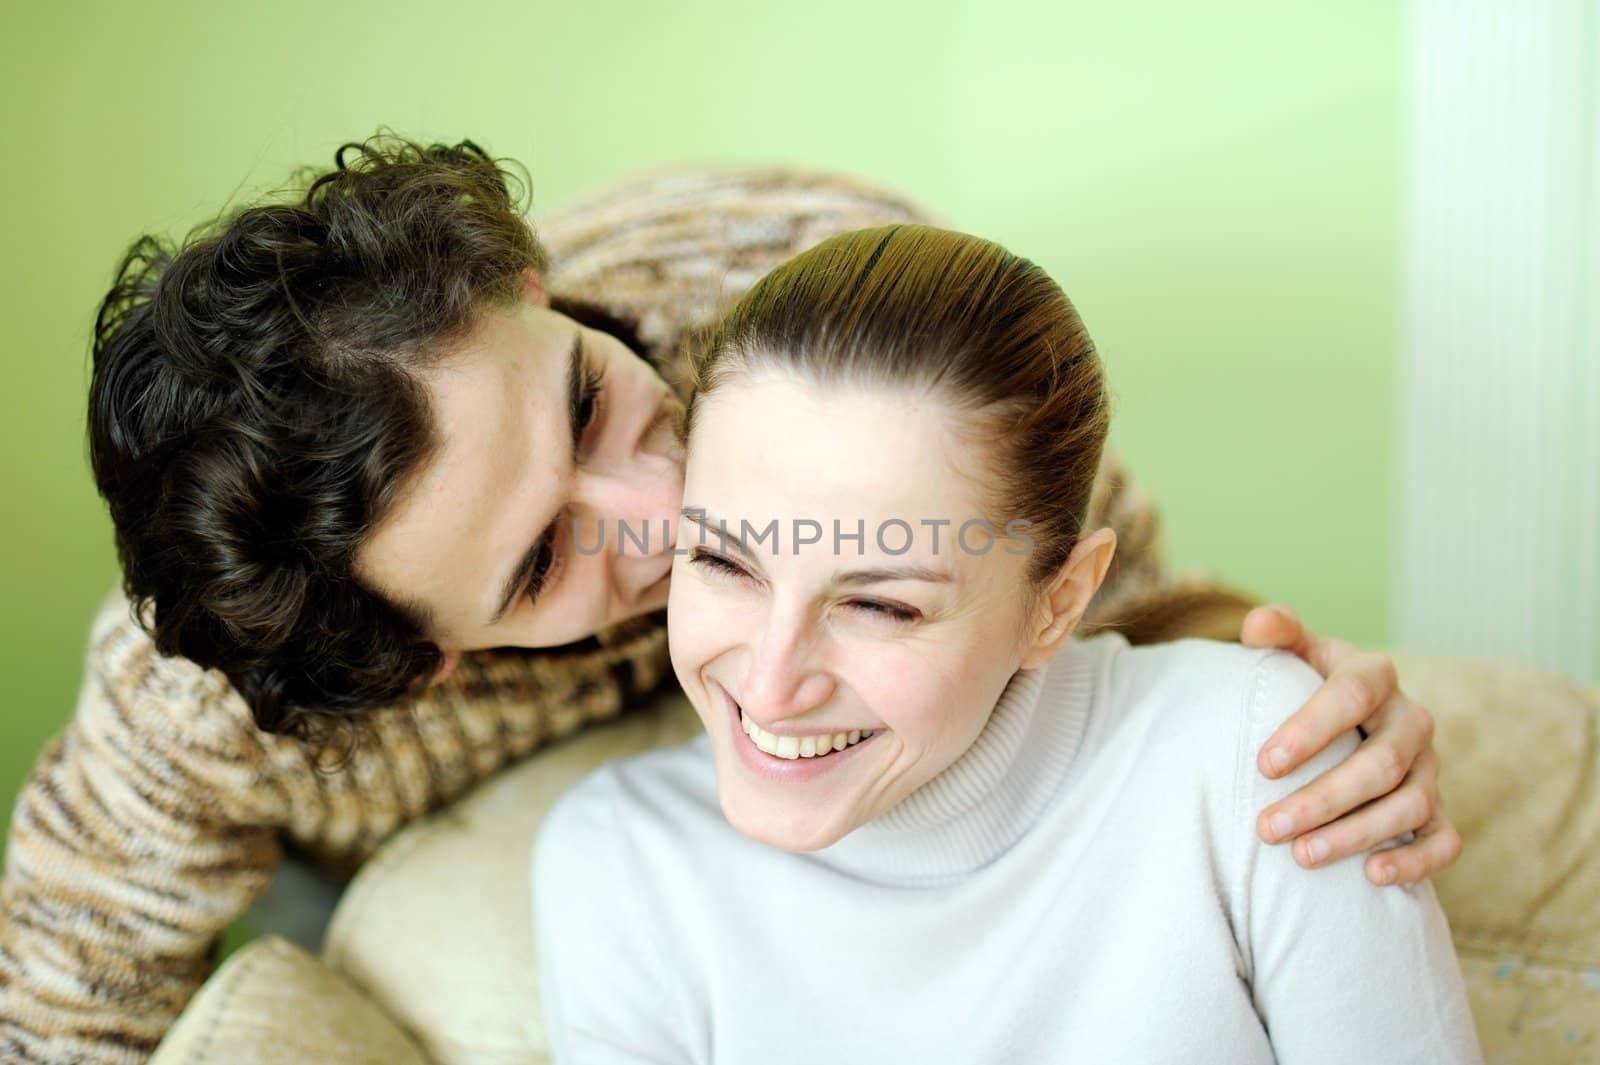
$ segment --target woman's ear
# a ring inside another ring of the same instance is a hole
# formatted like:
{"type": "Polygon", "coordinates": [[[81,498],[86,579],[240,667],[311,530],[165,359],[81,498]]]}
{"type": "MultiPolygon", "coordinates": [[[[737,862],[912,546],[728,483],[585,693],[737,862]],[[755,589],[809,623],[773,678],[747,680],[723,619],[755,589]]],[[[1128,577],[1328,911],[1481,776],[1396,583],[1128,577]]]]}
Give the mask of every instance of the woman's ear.
{"type": "Polygon", "coordinates": [[[1029,631],[1030,638],[1019,668],[1036,668],[1049,662],[1074,630],[1103,581],[1113,557],[1116,545],[1116,533],[1110,528],[1103,528],[1080,539],[1055,577],[1040,598],[1040,604],[1029,631]]]}
{"type": "Polygon", "coordinates": [[[542,277],[534,270],[530,268],[523,271],[523,284],[522,293],[524,301],[537,306],[550,307],[550,298],[542,277]]]}

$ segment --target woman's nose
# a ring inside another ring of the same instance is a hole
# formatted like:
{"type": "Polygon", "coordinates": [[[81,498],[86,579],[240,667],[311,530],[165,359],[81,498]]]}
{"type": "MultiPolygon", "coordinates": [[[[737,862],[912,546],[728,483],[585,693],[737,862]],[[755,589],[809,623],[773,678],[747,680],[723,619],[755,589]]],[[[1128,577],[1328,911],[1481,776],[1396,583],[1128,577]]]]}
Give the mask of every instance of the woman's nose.
{"type": "Polygon", "coordinates": [[[815,650],[804,631],[792,625],[770,623],[753,649],[740,685],[739,698],[742,706],[766,724],[801,716],[825,704],[832,696],[835,686],[830,674],[816,659],[815,650]]]}

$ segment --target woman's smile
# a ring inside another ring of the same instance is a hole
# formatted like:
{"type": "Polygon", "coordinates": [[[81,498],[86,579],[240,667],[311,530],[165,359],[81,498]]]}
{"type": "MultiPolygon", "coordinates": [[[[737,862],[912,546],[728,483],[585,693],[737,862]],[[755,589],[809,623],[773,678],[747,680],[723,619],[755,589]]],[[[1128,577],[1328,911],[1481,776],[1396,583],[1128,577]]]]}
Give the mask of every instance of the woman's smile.
{"type": "Polygon", "coordinates": [[[855,760],[855,754],[886,730],[879,729],[866,732],[857,729],[844,733],[817,734],[798,740],[794,737],[780,737],[768,732],[743,713],[737,701],[718,683],[714,687],[725,705],[731,740],[742,762],[751,772],[764,779],[784,783],[807,782],[855,760]],[[825,739],[830,753],[822,754],[817,751],[825,739]],[[813,752],[810,756],[803,753],[807,740],[813,752]],[[794,746],[794,754],[789,753],[789,746],[794,746]],[[842,738],[844,743],[841,749],[838,741],[842,738]],[[775,749],[769,752],[762,745],[775,749]]]}

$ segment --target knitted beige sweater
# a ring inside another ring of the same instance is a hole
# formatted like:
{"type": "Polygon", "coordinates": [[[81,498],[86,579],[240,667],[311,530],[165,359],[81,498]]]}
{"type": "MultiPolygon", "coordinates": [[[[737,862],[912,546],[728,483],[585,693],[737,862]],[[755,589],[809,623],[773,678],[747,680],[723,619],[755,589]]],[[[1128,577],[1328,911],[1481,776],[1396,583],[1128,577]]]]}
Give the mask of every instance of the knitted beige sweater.
{"type": "MultiPolygon", "coordinates": [[[[43,752],[16,802],[0,895],[0,1062],[142,1063],[210,970],[216,937],[264,890],[288,844],[332,868],[350,871],[400,826],[440,806],[551,739],[612,715],[670,676],[660,616],[635,622],[571,650],[470,655],[448,681],[408,703],[375,714],[372,738],[335,772],[329,757],[295,740],[261,733],[224,676],[157,652],[116,594],[93,622],[82,689],[74,716],[43,752]]],[[[727,302],[773,266],[834,232],[929,216],[897,196],[850,179],[792,171],[662,173],[569,206],[537,222],[555,264],[548,280],[553,294],[584,300],[635,324],[649,355],[677,385],[694,338],[727,302]]],[[[1228,596],[1166,578],[1156,557],[1154,513],[1108,463],[1092,508],[1121,535],[1117,567],[1097,608],[1101,617],[1150,618],[1142,605],[1162,598],[1194,606],[1180,630],[1235,634],[1237,615],[1228,596]]]]}

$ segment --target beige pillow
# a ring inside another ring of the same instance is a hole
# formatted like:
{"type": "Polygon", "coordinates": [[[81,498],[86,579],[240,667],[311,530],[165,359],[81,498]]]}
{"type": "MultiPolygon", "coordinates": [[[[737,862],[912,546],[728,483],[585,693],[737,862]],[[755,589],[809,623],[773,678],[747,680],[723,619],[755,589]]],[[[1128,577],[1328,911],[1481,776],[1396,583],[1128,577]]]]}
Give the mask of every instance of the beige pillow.
{"type": "Polygon", "coordinates": [[[1600,690],[1566,680],[1525,662],[1394,655],[1406,689],[1434,711],[1437,721],[1436,746],[1445,764],[1441,786],[1447,809],[1466,842],[1461,860],[1434,880],[1437,893],[1450,921],[1485,1059],[1559,1065],[1596,1061],[1600,1038],[1600,690]]]}
{"type": "Polygon", "coordinates": [[[309,1062],[337,1062],[341,1065],[429,1065],[426,1056],[377,1005],[317,959],[280,937],[256,939],[231,955],[201,988],[150,1059],[150,1065],[299,1065],[309,1062]]]}
{"type": "Polygon", "coordinates": [[[1460,861],[1437,878],[1436,887],[1459,949],[1513,954],[1557,965],[1600,967],[1600,689],[1567,680],[1524,662],[1396,654],[1394,658],[1406,689],[1434,712],[1437,720],[1435,743],[1444,764],[1441,787],[1447,810],[1467,843],[1460,861]]]}
{"type": "Polygon", "coordinates": [[[547,1041],[538,1005],[528,868],[537,828],[560,794],[601,762],[688,740],[702,731],[689,702],[674,688],[654,703],[556,743],[494,777],[471,794],[393,837],[359,872],[343,896],[326,934],[324,958],[405,1027],[440,1065],[544,1065],[547,1041]]]}

